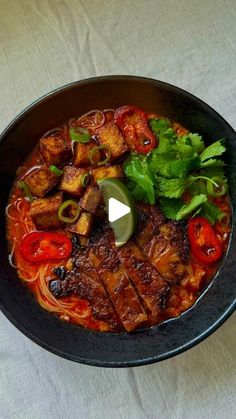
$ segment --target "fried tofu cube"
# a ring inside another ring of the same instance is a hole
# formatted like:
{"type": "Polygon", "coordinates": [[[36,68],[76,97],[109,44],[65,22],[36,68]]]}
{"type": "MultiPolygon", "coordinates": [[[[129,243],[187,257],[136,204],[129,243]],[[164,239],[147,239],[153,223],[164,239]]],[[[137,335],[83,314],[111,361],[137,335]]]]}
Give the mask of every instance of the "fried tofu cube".
{"type": "Polygon", "coordinates": [[[96,187],[90,185],[90,186],[87,187],[86,190],[79,203],[81,208],[86,211],[91,213],[94,214],[96,213],[97,209],[101,203],[102,199],[102,194],[100,190],[96,187]]]}
{"type": "MultiPolygon", "coordinates": [[[[110,160],[111,162],[120,158],[129,151],[128,145],[127,144],[123,137],[123,136],[118,127],[112,120],[111,122],[107,123],[100,128],[97,132],[97,137],[100,144],[106,146],[110,152],[110,160]]],[[[105,154],[108,155],[108,152],[105,151],[105,154]]]]}
{"type": "Polygon", "coordinates": [[[123,170],[121,165],[114,165],[112,166],[102,166],[98,168],[93,169],[92,171],[92,175],[95,182],[107,178],[115,178],[122,179],[123,177],[123,170]]]}
{"type": "Polygon", "coordinates": [[[52,173],[46,165],[38,167],[32,171],[26,176],[25,176],[23,180],[28,186],[33,196],[40,197],[44,197],[47,193],[49,191],[57,184],[58,180],[58,176],[52,173]]]}
{"type": "Polygon", "coordinates": [[[87,172],[87,169],[77,168],[74,166],[65,166],[63,170],[63,174],[59,188],[61,190],[76,197],[80,197],[82,195],[84,188],[82,184],[84,176],[87,172]]]}
{"type": "Polygon", "coordinates": [[[87,212],[82,212],[77,222],[67,227],[67,230],[73,233],[83,236],[88,237],[90,234],[92,228],[93,222],[93,215],[87,212]]]}
{"type": "Polygon", "coordinates": [[[53,165],[60,166],[68,162],[72,156],[72,152],[71,148],[69,148],[65,140],[62,138],[55,136],[49,136],[44,138],[40,139],[39,146],[40,152],[42,156],[44,161],[48,166],[53,165]]]}
{"type": "Polygon", "coordinates": [[[32,201],[30,209],[30,215],[36,227],[42,229],[51,229],[60,227],[62,224],[58,217],[58,211],[62,203],[62,193],[58,193],[54,195],[46,198],[39,198],[33,201],[32,201]]]}
{"type": "MultiPolygon", "coordinates": [[[[74,160],[73,164],[78,167],[80,167],[91,166],[92,164],[89,157],[90,155],[91,150],[98,146],[97,145],[95,141],[90,141],[89,143],[85,143],[85,144],[81,143],[77,143],[75,144],[74,153],[74,160]]],[[[92,156],[92,161],[95,163],[92,165],[96,166],[98,162],[102,160],[101,153],[99,150],[92,156]]]]}

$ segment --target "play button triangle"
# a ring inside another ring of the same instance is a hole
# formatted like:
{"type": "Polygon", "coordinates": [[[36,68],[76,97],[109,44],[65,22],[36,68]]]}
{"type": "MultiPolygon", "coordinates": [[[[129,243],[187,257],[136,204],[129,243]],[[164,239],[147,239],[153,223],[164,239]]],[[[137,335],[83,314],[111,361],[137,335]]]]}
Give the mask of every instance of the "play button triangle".
{"type": "Polygon", "coordinates": [[[121,218],[127,214],[131,212],[130,207],[124,204],[118,200],[114,198],[109,198],[108,205],[108,217],[110,222],[113,222],[121,218]]]}

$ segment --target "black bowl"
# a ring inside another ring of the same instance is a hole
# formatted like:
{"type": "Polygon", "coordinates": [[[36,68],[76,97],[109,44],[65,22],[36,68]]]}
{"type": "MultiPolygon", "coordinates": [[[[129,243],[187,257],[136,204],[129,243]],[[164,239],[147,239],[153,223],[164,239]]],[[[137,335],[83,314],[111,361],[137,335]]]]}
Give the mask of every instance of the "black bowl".
{"type": "Polygon", "coordinates": [[[178,88],[162,82],[141,77],[121,76],[111,76],[90,79],[74,83],[58,89],[36,102],[25,110],[9,125],[0,138],[1,163],[0,168],[0,215],[1,219],[0,236],[0,308],[10,321],[28,337],[43,347],[65,358],[86,364],[112,367],[135,366],[159,361],[174,356],[197,344],[219,327],[236,308],[236,282],[234,276],[236,269],[236,242],[235,238],[236,198],[236,134],[226,121],[211,108],[199,99],[178,88]],[[35,145],[42,134],[71,117],[82,114],[91,109],[115,108],[123,104],[135,104],[148,110],[165,115],[180,123],[191,131],[200,133],[209,142],[223,137],[227,139],[227,166],[233,210],[233,227],[228,251],[217,275],[193,307],[179,317],[157,326],[132,333],[99,333],[66,323],[41,308],[18,278],[14,269],[9,265],[5,226],[5,207],[17,167],[35,145]]]}

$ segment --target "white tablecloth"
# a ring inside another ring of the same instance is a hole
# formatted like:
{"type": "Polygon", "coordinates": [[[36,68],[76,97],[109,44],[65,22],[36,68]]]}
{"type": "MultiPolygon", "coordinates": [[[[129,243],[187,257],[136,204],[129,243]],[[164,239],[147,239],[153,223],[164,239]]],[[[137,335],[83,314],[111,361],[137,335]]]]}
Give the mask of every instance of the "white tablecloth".
{"type": "MultiPolygon", "coordinates": [[[[236,127],[236,5],[235,0],[109,0],[0,0],[0,131],[4,128],[18,112],[38,97],[57,87],[72,81],[89,77],[108,74],[134,74],[148,76],[170,82],[190,91],[207,102],[236,127]]],[[[235,389],[236,385],[236,353],[235,314],[216,333],[193,349],[175,358],[158,364],[137,368],[116,370],[90,367],[72,363],[45,351],[26,338],[12,326],[4,316],[0,313],[0,419],[65,419],[69,418],[92,419],[148,418],[169,419],[219,419],[236,417],[235,389]]]]}

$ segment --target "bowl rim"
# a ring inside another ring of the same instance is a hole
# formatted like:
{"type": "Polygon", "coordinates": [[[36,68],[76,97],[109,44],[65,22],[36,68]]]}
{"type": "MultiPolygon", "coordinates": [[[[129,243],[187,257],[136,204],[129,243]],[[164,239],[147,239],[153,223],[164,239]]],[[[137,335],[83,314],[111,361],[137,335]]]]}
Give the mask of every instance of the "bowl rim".
{"type": "MultiPolygon", "coordinates": [[[[218,319],[205,330],[194,338],[182,345],[170,351],[164,352],[159,355],[143,358],[139,360],[129,361],[103,361],[95,359],[80,359],[55,348],[51,345],[44,342],[34,334],[28,331],[0,301],[0,308],[3,313],[12,324],[26,336],[34,342],[45,349],[61,357],[88,365],[117,368],[126,367],[131,367],[145,365],[161,361],[173,357],[182,353],[201,342],[209,336],[216,330],[232,315],[236,308],[236,298],[223,312],[218,319]]],[[[199,104],[203,109],[206,108],[212,112],[236,135],[236,133],[229,123],[216,111],[204,101],[193,94],[177,86],[160,80],[143,76],[127,75],[103,75],[79,80],[60,86],[36,99],[32,103],[27,106],[14,117],[3,130],[0,134],[0,144],[7,140],[7,136],[28,112],[36,108],[41,103],[60,93],[74,88],[74,87],[93,83],[111,81],[143,81],[149,83],[153,83],[165,89],[180,93],[199,104]]],[[[201,294],[195,303],[191,307],[176,318],[169,319],[161,324],[169,323],[178,319],[186,313],[192,311],[197,303],[208,291],[213,281],[212,281],[201,294]]],[[[227,252],[228,253],[232,243],[232,230],[227,252]]],[[[125,335],[126,331],[121,334],[125,335]]],[[[219,270],[216,275],[218,276],[219,270]]]]}

